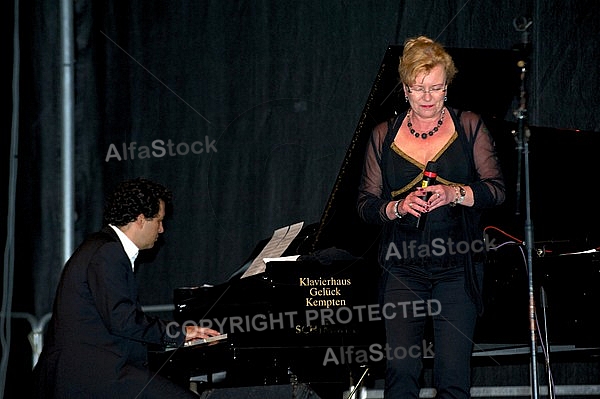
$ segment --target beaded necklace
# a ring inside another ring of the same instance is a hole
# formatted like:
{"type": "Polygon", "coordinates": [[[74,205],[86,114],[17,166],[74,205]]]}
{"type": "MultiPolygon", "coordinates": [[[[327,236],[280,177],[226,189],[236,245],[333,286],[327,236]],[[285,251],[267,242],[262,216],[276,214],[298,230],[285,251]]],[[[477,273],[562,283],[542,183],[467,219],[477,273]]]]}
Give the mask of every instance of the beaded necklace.
{"type": "Polygon", "coordinates": [[[407,114],[407,126],[409,130],[412,135],[418,138],[419,137],[426,140],[429,136],[433,136],[439,129],[443,123],[445,114],[445,108],[442,108],[441,115],[435,127],[428,132],[419,133],[414,130],[411,120],[410,114],[412,113],[412,109],[409,110],[407,114]]]}

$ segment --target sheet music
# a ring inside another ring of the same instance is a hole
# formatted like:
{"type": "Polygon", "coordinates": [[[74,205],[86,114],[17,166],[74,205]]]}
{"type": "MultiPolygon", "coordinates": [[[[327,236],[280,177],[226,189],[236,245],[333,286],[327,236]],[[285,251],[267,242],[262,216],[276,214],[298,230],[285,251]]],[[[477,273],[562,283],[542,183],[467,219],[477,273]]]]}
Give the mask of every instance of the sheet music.
{"type": "Polygon", "coordinates": [[[303,221],[295,224],[275,230],[271,239],[259,254],[253,261],[241,278],[243,278],[265,272],[266,267],[265,258],[276,258],[281,256],[301,230],[303,226],[303,221]]]}
{"type": "Polygon", "coordinates": [[[587,254],[591,253],[595,253],[599,252],[598,249],[589,249],[591,250],[586,250],[577,252],[573,252],[569,253],[559,254],[559,256],[572,255],[587,254]]]}
{"type": "Polygon", "coordinates": [[[292,256],[287,256],[272,258],[263,258],[265,264],[270,262],[281,261],[295,261],[301,256],[299,255],[290,255],[292,256]]]}

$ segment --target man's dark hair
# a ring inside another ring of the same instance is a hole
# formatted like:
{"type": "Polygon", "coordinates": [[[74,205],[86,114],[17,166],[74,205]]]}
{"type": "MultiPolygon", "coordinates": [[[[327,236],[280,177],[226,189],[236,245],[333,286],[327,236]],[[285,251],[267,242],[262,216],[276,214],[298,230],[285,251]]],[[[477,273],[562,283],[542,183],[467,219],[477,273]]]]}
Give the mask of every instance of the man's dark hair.
{"type": "Polygon", "coordinates": [[[160,207],[160,200],[164,201],[166,210],[172,203],[172,192],[162,185],[158,183],[140,177],[135,179],[123,181],[117,186],[115,190],[107,199],[104,210],[104,224],[112,224],[116,226],[123,226],[133,221],[141,214],[148,218],[152,218],[158,215],[160,207]]]}

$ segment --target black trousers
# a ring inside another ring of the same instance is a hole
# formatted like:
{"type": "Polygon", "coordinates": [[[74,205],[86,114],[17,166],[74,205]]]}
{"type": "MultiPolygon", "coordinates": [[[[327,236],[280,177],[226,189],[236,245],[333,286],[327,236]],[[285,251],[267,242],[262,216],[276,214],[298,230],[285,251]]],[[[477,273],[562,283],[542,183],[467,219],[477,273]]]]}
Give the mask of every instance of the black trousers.
{"type": "Polygon", "coordinates": [[[472,342],[477,316],[476,307],[465,290],[464,266],[448,268],[440,266],[395,266],[382,275],[382,312],[385,322],[387,341],[387,352],[385,394],[385,399],[410,398],[418,398],[420,389],[419,380],[423,367],[423,355],[433,356],[433,379],[438,398],[470,398],[470,391],[472,342]],[[425,327],[429,317],[433,324],[433,347],[425,342],[425,327]]]}

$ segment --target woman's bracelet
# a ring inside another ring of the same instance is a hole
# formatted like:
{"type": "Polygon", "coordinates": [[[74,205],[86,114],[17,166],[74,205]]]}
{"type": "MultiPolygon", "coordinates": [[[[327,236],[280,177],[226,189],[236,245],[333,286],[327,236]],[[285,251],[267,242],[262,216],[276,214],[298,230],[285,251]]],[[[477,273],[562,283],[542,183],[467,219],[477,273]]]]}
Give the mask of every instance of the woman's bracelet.
{"type": "Polygon", "coordinates": [[[450,204],[450,206],[456,206],[459,198],[459,190],[458,186],[454,185],[453,187],[455,191],[455,195],[454,199],[450,204]]]}
{"type": "Polygon", "coordinates": [[[466,195],[466,191],[462,186],[454,185],[453,187],[455,190],[455,196],[454,200],[450,203],[450,206],[456,206],[457,204],[461,204],[464,200],[466,195]]]}
{"type": "Polygon", "coordinates": [[[402,217],[398,210],[399,205],[402,200],[397,200],[394,205],[393,210],[395,216],[399,219],[403,218],[402,217]]]}

